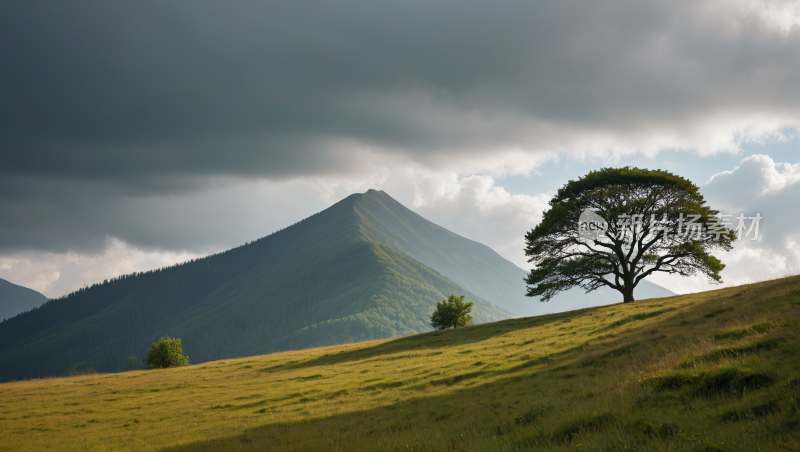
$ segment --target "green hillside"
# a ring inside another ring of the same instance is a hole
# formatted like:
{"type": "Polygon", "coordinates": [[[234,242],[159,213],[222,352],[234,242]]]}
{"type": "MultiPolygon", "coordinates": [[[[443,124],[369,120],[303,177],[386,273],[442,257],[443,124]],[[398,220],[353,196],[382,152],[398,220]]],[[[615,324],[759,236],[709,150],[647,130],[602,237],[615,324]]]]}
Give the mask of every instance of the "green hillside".
{"type": "Polygon", "coordinates": [[[371,240],[385,243],[434,269],[447,277],[498,305],[516,313],[524,311],[511,308],[539,305],[525,296],[525,288],[522,280],[526,272],[504,259],[489,247],[457,235],[427,220],[403,206],[384,192],[369,190],[355,205],[355,211],[361,220],[359,224],[361,234],[371,240]]]}
{"type": "Polygon", "coordinates": [[[602,451],[792,451],[800,449],[800,341],[800,276],[695,294],[483,324],[458,330],[425,333],[397,339],[343,345],[212,362],[180,368],[0,383],[1,451],[82,450],[171,451],[454,451],[579,450],[602,451]]]}
{"type": "Polygon", "coordinates": [[[407,335],[430,330],[429,317],[436,302],[455,292],[464,293],[475,302],[474,313],[476,322],[481,323],[509,317],[507,313],[418,262],[386,245],[373,242],[357,242],[342,254],[310,266],[281,268],[271,271],[256,269],[206,299],[191,312],[176,321],[173,335],[184,338],[187,353],[194,353],[202,361],[218,358],[222,354],[229,356],[243,356],[268,352],[407,335]],[[226,331],[223,336],[208,334],[215,329],[226,331]],[[304,306],[299,312],[292,312],[292,306],[304,306]]]}
{"type": "Polygon", "coordinates": [[[371,339],[386,338],[431,330],[426,321],[437,301],[456,291],[475,303],[475,321],[484,322],[507,318],[511,315],[407,255],[370,238],[364,231],[376,229],[354,207],[363,195],[350,196],[330,208],[277,233],[229,251],[165,269],[120,277],[51,301],[41,307],[0,323],[0,376],[6,380],[51,375],[61,375],[68,371],[93,368],[98,371],[124,371],[128,355],[143,356],[152,341],[165,334],[182,338],[192,362],[371,339]]]}

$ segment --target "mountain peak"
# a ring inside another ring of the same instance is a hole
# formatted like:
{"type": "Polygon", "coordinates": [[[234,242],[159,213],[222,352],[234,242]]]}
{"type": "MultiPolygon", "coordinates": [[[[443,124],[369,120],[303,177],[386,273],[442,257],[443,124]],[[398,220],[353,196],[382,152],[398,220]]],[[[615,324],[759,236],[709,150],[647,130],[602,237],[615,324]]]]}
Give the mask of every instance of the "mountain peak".
{"type": "Polygon", "coordinates": [[[360,194],[362,198],[375,199],[388,198],[392,199],[391,196],[387,195],[384,191],[373,189],[368,189],[367,191],[362,194],[360,194]]]}
{"type": "Polygon", "coordinates": [[[328,210],[337,206],[345,206],[349,205],[354,204],[364,199],[368,199],[377,200],[388,198],[394,200],[388,195],[384,192],[380,190],[370,189],[363,193],[354,193],[344,198],[340,201],[336,203],[332,206],[328,210]]]}

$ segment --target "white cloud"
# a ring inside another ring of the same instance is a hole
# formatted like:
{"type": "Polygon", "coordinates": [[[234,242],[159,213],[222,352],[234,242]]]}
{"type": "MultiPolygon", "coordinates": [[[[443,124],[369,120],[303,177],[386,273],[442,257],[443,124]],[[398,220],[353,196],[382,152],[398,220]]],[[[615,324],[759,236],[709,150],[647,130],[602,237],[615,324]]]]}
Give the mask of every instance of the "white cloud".
{"type": "MultiPolygon", "coordinates": [[[[717,256],[727,265],[722,274],[726,286],[737,285],[800,273],[800,227],[800,213],[797,208],[797,201],[800,197],[800,164],[778,163],[767,155],[752,155],[741,160],[738,167],[715,174],[701,189],[711,207],[737,215],[741,212],[760,213],[764,219],[761,225],[761,238],[757,241],[746,240],[735,242],[733,251],[717,256]]],[[[653,280],[689,293],[714,288],[700,278],[676,278],[665,276],[653,280]]]]}
{"type": "Polygon", "coordinates": [[[752,12],[756,15],[768,25],[772,27],[782,34],[787,36],[800,30],[800,3],[795,2],[756,2],[752,4],[752,12]]]}
{"type": "Polygon", "coordinates": [[[719,203],[723,203],[729,208],[746,209],[753,206],[752,204],[766,195],[779,195],[784,190],[800,181],[800,164],[776,163],[769,156],[760,154],[748,157],[742,160],[740,165],[729,171],[724,171],[712,176],[706,184],[703,191],[719,203]]]}
{"type": "Polygon", "coordinates": [[[453,174],[446,177],[428,178],[418,183],[412,208],[426,218],[460,235],[487,245],[505,258],[524,269],[529,267],[524,256],[524,234],[538,224],[550,198],[550,194],[531,195],[511,194],[501,186],[495,186],[495,180],[490,176],[472,176],[460,178],[453,174]]]}

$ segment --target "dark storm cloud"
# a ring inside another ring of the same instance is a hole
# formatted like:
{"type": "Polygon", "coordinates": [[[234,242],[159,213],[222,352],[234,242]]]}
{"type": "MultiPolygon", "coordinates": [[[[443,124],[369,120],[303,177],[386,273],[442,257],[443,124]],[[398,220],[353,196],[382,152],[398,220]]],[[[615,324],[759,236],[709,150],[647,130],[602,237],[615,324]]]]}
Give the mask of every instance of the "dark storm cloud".
{"type": "Polygon", "coordinates": [[[792,85],[799,74],[797,36],[768,35],[755,17],[741,17],[735,25],[721,23],[727,16],[704,13],[698,3],[626,1],[500,2],[411,1],[407,2],[326,1],[268,2],[245,1],[137,2],[78,1],[56,3],[6,2],[0,24],[3,61],[2,135],[8,151],[2,163],[5,170],[92,173],[151,171],[225,172],[303,170],[296,162],[325,146],[303,140],[344,137],[420,150],[477,139],[474,135],[438,137],[435,112],[410,108],[400,100],[420,89],[431,94],[433,105],[488,114],[500,112],[600,128],[668,120],[676,114],[701,114],[724,108],[740,109],[764,106],[795,111],[800,90],[792,85]],[[230,139],[231,149],[220,149],[230,139]]]}
{"type": "Polygon", "coordinates": [[[124,196],[170,195],[200,189],[215,177],[284,178],[358,172],[364,155],[342,149],[341,143],[364,145],[373,150],[429,164],[454,156],[474,157],[495,146],[570,149],[572,136],[587,132],[626,136],[679,131],[707,117],[756,114],[793,119],[798,118],[800,65],[797,29],[782,33],[740,3],[603,1],[493,2],[434,0],[393,2],[304,0],[287,2],[197,0],[116,2],[78,0],[67,2],[4,2],[0,9],[0,165],[1,249],[29,247],[53,250],[97,241],[104,234],[114,235],[114,227],[84,227],[84,219],[99,215],[124,196]]]}
{"type": "Polygon", "coordinates": [[[42,178],[0,178],[0,238],[0,259],[14,253],[34,250],[61,253],[75,251],[81,254],[96,254],[104,252],[113,237],[143,250],[171,249],[202,253],[230,248],[261,237],[287,226],[327,207],[327,203],[320,200],[313,188],[302,184],[284,183],[282,191],[272,192],[263,184],[224,180],[213,181],[190,179],[165,186],[162,179],[152,179],[151,193],[160,191],[162,195],[142,194],[140,181],[133,186],[105,181],[54,181],[42,178]],[[174,193],[177,187],[180,191],[177,196],[164,196],[163,193],[174,193]]]}

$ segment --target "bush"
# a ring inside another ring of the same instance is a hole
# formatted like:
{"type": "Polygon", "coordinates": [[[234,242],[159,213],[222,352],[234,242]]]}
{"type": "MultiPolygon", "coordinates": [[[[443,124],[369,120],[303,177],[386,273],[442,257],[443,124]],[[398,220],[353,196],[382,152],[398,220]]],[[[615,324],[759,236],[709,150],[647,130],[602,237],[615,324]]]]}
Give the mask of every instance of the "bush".
{"type": "Polygon", "coordinates": [[[181,340],[180,338],[169,338],[168,336],[159,338],[158,342],[152,344],[149,351],[143,360],[150,368],[164,368],[187,365],[189,362],[189,357],[183,355],[181,340]]]}
{"type": "Polygon", "coordinates": [[[463,303],[465,295],[457,296],[453,293],[448,299],[437,302],[437,306],[430,318],[432,327],[437,330],[443,330],[451,327],[455,328],[469,325],[473,318],[470,314],[474,302],[463,303]]]}

